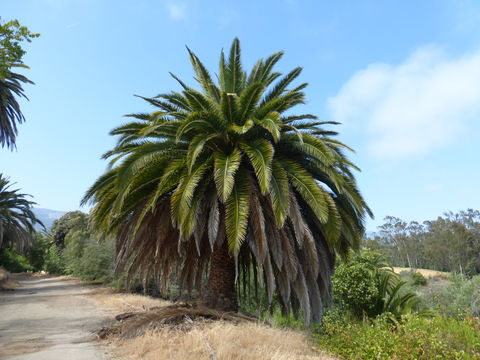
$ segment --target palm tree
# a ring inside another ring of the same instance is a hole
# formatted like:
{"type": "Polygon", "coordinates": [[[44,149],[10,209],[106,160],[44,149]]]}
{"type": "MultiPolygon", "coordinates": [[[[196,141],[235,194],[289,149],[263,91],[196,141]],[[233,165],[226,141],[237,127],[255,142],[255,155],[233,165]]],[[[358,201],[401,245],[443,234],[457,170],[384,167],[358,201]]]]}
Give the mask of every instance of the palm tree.
{"type": "Polygon", "coordinates": [[[32,207],[35,203],[26,199],[30,195],[18,193],[18,189],[12,190],[9,179],[0,174],[0,250],[3,245],[14,246],[19,253],[24,253],[32,239],[35,224],[39,224],[43,226],[42,222],[38,220],[32,210],[32,207]]]}
{"type": "MultiPolygon", "coordinates": [[[[3,71],[4,77],[0,77],[0,145],[11,149],[15,148],[15,145],[17,133],[17,123],[21,124],[25,120],[16,97],[29,99],[25,95],[22,87],[22,83],[28,83],[32,84],[34,83],[24,76],[13,72],[8,69],[3,71]]],[[[25,65],[21,64],[11,65],[11,66],[28,68],[25,65]]]]}
{"type": "Polygon", "coordinates": [[[128,277],[138,273],[145,282],[151,277],[160,283],[162,292],[166,293],[170,278],[175,275],[181,288],[196,289],[207,306],[222,310],[236,311],[238,307],[236,290],[249,283],[264,284],[270,302],[277,290],[285,311],[300,309],[307,323],[320,321],[324,303],[329,302],[335,254],[346,254],[349,249],[357,247],[364,228],[364,216],[371,213],[357,188],[352,170],[357,168],[343,154],[348,147],[332,137],[337,133],[322,128],[331,122],[318,121],[312,114],[292,115],[289,110],[305,101],[305,83],[289,89],[290,84],[298,77],[302,69],[296,68],[284,76],[272,70],[283,54],[279,52],[257,62],[249,74],[242,69],[239,40],[234,39],[228,59],[221,53],[217,85],[196,55],[187,48],[201,91],[195,90],[172,74],[183,90],[144,99],[157,109],[153,112],[127,115],[135,120],[112,130],[111,134],[119,137],[117,146],[103,156],[111,161],[109,168],[86,193],[82,203],[92,202],[92,226],[106,234],[117,237],[117,266],[120,270],[128,263],[128,277]]]}

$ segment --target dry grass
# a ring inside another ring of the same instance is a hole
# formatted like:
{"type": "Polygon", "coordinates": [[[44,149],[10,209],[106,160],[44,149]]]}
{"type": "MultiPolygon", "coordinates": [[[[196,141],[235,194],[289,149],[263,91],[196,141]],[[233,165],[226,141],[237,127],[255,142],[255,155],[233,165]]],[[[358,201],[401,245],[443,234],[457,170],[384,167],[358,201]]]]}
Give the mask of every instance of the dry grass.
{"type": "MultiPolygon", "coordinates": [[[[171,360],[175,359],[188,360],[227,360],[231,359],[248,360],[310,360],[314,359],[323,360],[334,360],[335,358],[319,352],[314,347],[307,334],[297,331],[274,328],[252,322],[241,322],[235,323],[223,321],[197,320],[192,326],[182,327],[183,326],[160,327],[156,330],[149,330],[142,335],[134,338],[120,340],[118,336],[109,337],[108,341],[113,343],[113,357],[119,359],[171,360]]],[[[171,307],[172,303],[162,300],[134,294],[116,293],[111,290],[103,288],[97,288],[91,293],[103,307],[116,314],[120,312],[143,312],[149,310],[154,312],[161,308],[171,307]]]]}
{"type": "Polygon", "coordinates": [[[155,307],[159,307],[171,305],[171,302],[137,294],[119,293],[107,288],[99,287],[94,290],[91,293],[102,306],[109,309],[111,311],[116,313],[120,312],[139,311],[145,311],[155,307]]]}
{"type": "Polygon", "coordinates": [[[124,359],[165,360],[169,359],[196,360],[235,360],[288,360],[335,359],[315,350],[310,343],[306,335],[300,332],[282,329],[271,328],[253,323],[234,324],[220,321],[203,324],[199,324],[188,331],[172,330],[166,328],[156,331],[149,331],[140,337],[116,342],[115,356],[124,359]]]}
{"type": "Polygon", "coordinates": [[[425,269],[417,269],[405,267],[393,267],[393,269],[395,273],[399,273],[403,271],[412,271],[417,272],[424,276],[426,279],[438,277],[441,278],[445,278],[449,275],[447,274],[449,273],[440,271],[425,269]]]}

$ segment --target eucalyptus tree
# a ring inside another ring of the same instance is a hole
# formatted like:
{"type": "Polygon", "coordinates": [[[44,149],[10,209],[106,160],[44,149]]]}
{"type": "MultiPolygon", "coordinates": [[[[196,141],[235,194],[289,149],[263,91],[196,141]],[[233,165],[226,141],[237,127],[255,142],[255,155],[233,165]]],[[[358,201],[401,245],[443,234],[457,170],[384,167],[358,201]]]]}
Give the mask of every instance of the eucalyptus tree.
{"type": "Polygon", "coordinates": [[[36,217],[31,208],[35,203],[27,199],[29,195],[20,193],[18,189],[11,189],[12,184],[10,183],[9,179],[0,174],[0,250],[4,246],[12,246],[19,252],[24,252],[28,247],[35,229],[34,228],[35,224],[44,225],[36,217]]]}
{"type": "Polygon", "coordinates": [[[303,70],[298,67],[283,76],[273,68],[283,55],[279,52],[258,61],[248,74],[242,67],[239,40],[234,39],[227,59],[222,50],[216,82],[196,55],[188,49],[199,91],[173,75],[183,89],[144,99],[156,108],[153,112],[127,115],[134,120],[112,130],[111,134],[119,137],[117,145],[103,156],[110,161],[108,170],[87,191],[82,203],[92,202],[92,225],[103,234],[117,237],[117,265],[120,270],[128,263],[128,275],[139,274],[146,281],[150,278],[157,279],[164,293],[173,274],[177,277],[181,288],[196,289],[207,306],[223,310],[238,310],[237,291],[247,284],[261,282],[265,287],[270,300],[277,291],[285,311],[301,310],[306,322],[320,321],[324,304],[330,301],[331,279],[336,254],[345,255],[349,249],[358,247],[364,228],[364,217],[371,214],[357,187],[353,172],[357,168],[344,155],[350,148],[334,138],[335,132],[324,128],[333,122],[320,121],[312,114],[294,115],[291,110],[306,101],[303,91],[307,84],[291,85],[303,70]]]}

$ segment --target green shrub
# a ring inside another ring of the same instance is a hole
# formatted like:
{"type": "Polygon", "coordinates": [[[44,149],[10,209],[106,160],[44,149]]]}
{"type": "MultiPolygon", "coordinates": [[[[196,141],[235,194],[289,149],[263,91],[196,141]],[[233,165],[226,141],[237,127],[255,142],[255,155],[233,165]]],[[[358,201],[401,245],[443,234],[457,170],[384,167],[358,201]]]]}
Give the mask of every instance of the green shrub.
{"type": "Polygon", "coordinates": [[[44,270],[46,253],[47,253],[49,246],[48,239],[43,235],[39,233],[35,234],[36,239],[27,253],[27,259],[29,264],[30,264],[34,271],[39,271],[44,270]]]}
{"type": "Polygon", "coordinates": [[[337,267],[333,280],[333,288],[335,300],[342,306],[351,311],[356,315],[361,317],[365,313],[371,312],[375,306],[375,301],[378,297],[379,293],[377,284],[373,281],[372,270],[366,264],[354,262],[356,263],[344,264],[337,267]]]}
{"type": "Polygon", "coordinates": [[[475,276],[470,279],[461,275],[450,275],[448,283],[441,287],[433,287],[422,291],[422,300],[431,308],[449,316],[464,317],[480,317],[480,275],[475,276]]]}
{"type": "Polygon", "coordinates": [[[357,254],[353,254],[350,260],[339,265],[336,270],[333,280],[334,301],[342,308],[348,311],[360,319],[365,316],[374,317],[384,313],[390,313],[393,317],[398,319],[402,316],[418,309],[418,299],[414,293],[410,292],[405,289],[405,282],[400,280],[400,278],[388,268],[388,264],[384,262],[380,254],[368,250],[364,250],[357,254]]]}
{"type": "Polygon", "coordinates": [[[358,321],[354,322],[347,321],[343,318],[333,321],[326,316],[320,331],[315,337],[320,348],[344,359],[357,360],[381,360],[385,359],[412,360],[463,360],[478,359],[480,355],[480,324],[478,319],[459,320],[442,316],[427,318],[414,315],[407,316],[402,323],[392,326],[384,315],[374,320],[362,322],[358,321]]]}
{"type": "Polygon", "coordinates": [[[12,249],[7,249],[5,248],[0,250],[0,266],[11,272],[19,272],[32,271],[33,267],[29,264],[27,258],[23,255],[18,253],[12,249]]]}
{"type": "Polygon", "coordinates": [[[92,281],[97,281],[109,283],[109,282],[113,281],[114,263],[114,242],[110,241],[100,242],[95,239],[87,239],[82,255],[79,259],[78,268],[71,274],[85,280],[92,281]]]}
{"type": "Polygon", "coordinates": [[[62,255],[62,251],[56,246],[58,245],[52,244],[46,252],[44,266],[46,271],[50,273],[57,274],[65,274],[65,262],[62,255]]]}
{"type": "Polygon", "coordinates": [[[427,280],[422,274],[418,272],[412,271],[410,276],[412,285],[421,286],[426,286],[427,284],[427,280]]]}

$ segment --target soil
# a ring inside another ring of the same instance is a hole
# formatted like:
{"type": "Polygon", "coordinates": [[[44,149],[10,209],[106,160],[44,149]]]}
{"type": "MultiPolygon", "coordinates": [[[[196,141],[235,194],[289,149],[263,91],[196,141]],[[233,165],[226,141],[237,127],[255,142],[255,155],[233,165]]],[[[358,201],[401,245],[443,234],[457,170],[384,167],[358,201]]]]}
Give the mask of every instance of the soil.
{"type": "Polygon", "coordinates": [[[0,359],[19,360],[33,359],[38,360],[86,360],[109,359],[108,350],[97,342],[96,333],[102,326],[108,325],[107,314],[90,294],[95,288],[85,286],[75,280],[62,277],[32,276],[13,275],[11,280],[18,282],[18,288],[13,291],[6,291],[0,292],[0,359]]]}

